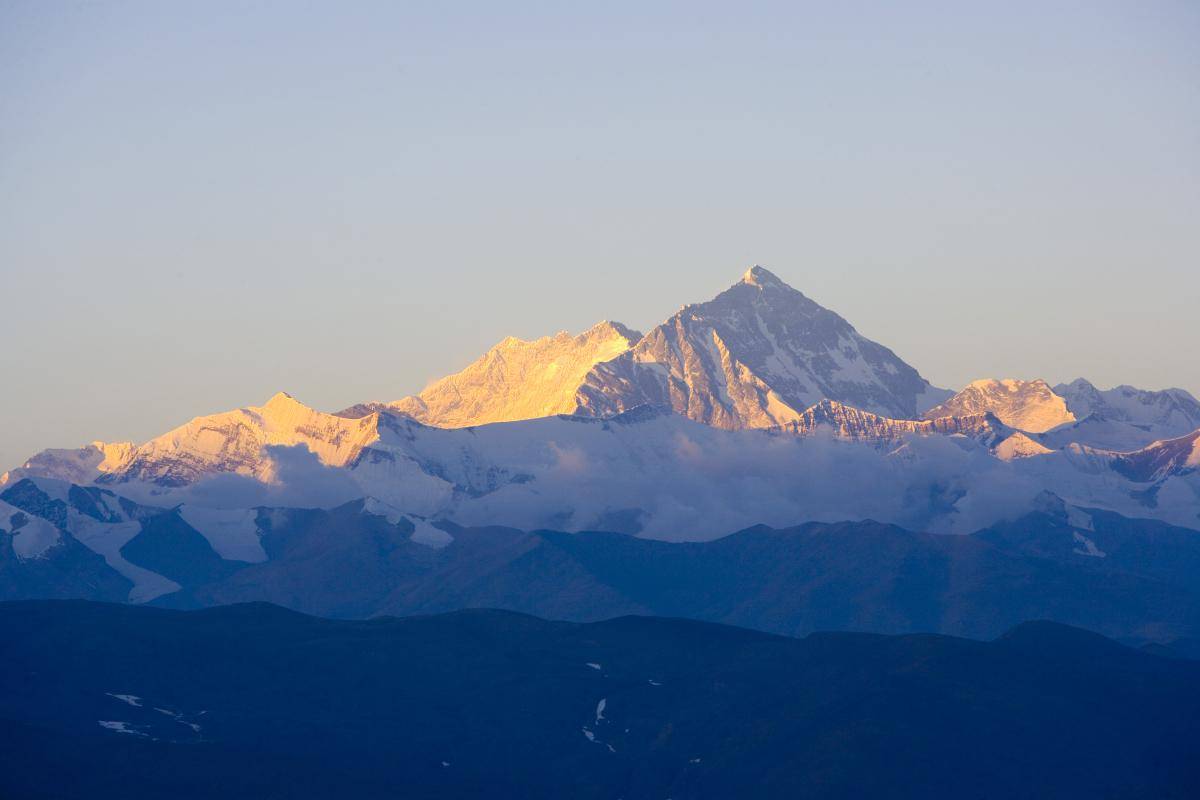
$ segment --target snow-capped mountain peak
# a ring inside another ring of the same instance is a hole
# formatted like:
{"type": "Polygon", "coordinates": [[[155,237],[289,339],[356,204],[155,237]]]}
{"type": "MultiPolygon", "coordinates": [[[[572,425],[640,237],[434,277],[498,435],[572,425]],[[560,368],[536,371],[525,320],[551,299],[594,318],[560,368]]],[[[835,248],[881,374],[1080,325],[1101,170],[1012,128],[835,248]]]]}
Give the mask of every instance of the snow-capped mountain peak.
{"type": "Polygon", "coordinates": [[[130,442],[107,443],[100,441],[95,441],[86,446],[74,449],[55,448],[44,450],[33,456],[21,466],[0,475],[0,487],[12,484],[29,475],[53,475],[74,483],[88,483],[100,476],[122,470],[132,458],[136,446],[130,442]]]}
{"type": "Polygon", "coordinates": [[[741,283],[762,289],[786,287],[786,284],[770,271],[760,265],[756,264],[746,270],[742,277],[741,283]]]}
{"type": "Polygon", "coordinates": [[[439,427],[465,427],[567,413],[611,417],[642,405],[662,405],[698,421],[724,428],[767,428],[793,421],[821,399],[831,399],[892,418],[913,418],[951,393],[934,388],[890,350],[860,335],[846,320],[805,296],[761,265],[753,265],[734,284],[709,301],[683,306],[676,314],[644,336],[616,322],[605,321],[576,336],[564,332],[530,341],[508,336],[459,373],[435,381],[419,394],[390,403],[363,403],[338,413],[344,417],[361,417],[376,411],[401,412],[423,423],[439,427]]]}
{"type": "Polygon", "coordinates": [[[579,392],[579,412],[606,417],[643,404],[662,404],[696,420],[724,428],[773,427],[797,420],[803,412],[823,399],[837,400],[870,412],[896,418],[910,418],[950,394],[933,387],[891,351],[861,335],[848,322],[791,287],[765,268],[755,265],[739,281],[710,301],[686,306],[650,332],[629,351],[592,369],[579,392]]]}
{"type": "Polygon", "coordinates": [[[274,466],[265,448],[303,446],[324,466],[345,467],[365,445],[378,437],[378,414],[352,419],[314,410],[282,391],[263,404],[200,417],[136,447],[129,443],[107,444],[99,441],[78,450],[50,450],[37,454],[23,466],[6,474],[0,486],[30,475],[47,475],[77,483],[139,481],[164,486],[183,486],[211,474],[232,473],[270,480],[274,466]]]}
{"type": "Polygon", "coordinates": [[[940,417],[991,412],[1007,425],[1029,433],[1040,433],[1075,421],[1075,417],[1068,408],[1065,400],[1054,392],[1045,380],[981,379],[973,382],[944,403],[929,410],[923,416],[928,419],[940,417]]]}
{"type": "Polygon", "coordinates": [[[576,336],[565,331],[530,341],[508,336],[462,371],[434,382],[419,394],[388,404],[388,408],[408,415],[424,423],[442,427],[460,427],[549,416],[575,411],[575,394],[584,377],[595,364],[612,358],[628,350],[642,335],[619,323],[605,320],[576,336]]]}

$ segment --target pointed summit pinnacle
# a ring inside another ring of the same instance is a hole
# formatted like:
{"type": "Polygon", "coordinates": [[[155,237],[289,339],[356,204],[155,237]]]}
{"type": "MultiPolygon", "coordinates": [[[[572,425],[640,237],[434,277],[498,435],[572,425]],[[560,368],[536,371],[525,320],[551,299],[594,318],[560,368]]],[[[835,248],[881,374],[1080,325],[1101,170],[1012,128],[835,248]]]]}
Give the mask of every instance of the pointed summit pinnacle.
{"type": "Polygon", "coordinates": [[[761,288],[765,288],[769,286],[784,286],[783,282],[775,275],[760,265],[755,264],[746,271],[742,278],[741,283],[761,288]]]}
{"type": "Polygon", "coordinates": [[[275,412],[297,407],[304,408],[302,404],[287,392],[280,391],[271,397],[262,407],[265,410],[275,412]]]}

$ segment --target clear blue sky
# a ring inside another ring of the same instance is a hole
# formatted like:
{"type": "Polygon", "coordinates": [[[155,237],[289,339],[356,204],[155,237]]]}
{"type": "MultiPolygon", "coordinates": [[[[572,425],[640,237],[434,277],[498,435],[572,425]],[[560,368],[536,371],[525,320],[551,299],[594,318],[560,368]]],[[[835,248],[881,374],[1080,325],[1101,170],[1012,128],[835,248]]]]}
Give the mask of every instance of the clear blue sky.
{"type": "Polygon", "coordinates": [[[1200,6],[1193,2],[878,3],[860,4],[246,2],[94,3],[0,2],[0,469],[39,449],[100,439],[145,439],[195,415],[261,402],[281,388],[323,409],[402,396],[463,365],[506,334],[530,337],[613,318],[642,329],[734,282],[749,263],[759,262],[900,354],[938,385],[953,387],[985,375],[1200,388],[1200,6]]]}

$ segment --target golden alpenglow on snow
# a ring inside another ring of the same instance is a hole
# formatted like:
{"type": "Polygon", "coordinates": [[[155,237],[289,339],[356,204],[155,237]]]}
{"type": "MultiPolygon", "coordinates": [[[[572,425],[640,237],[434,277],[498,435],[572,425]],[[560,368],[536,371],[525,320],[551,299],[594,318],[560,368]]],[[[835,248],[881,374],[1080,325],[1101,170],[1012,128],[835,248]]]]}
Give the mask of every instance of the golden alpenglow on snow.
{"type": "Polygon", "coordinates": [[[1057,394],[1044,380],[984,379],[974,381],[953,397],[923,415],[927,419],[992,412],[1004,423],[1020,430],[1032,433],[1041,433],[1076,420],[1065,399],[1057,394]]]}
{"type": "Polygon", "coordinates": [[[407,397],[390,404],[391,408],[407,414],[421,422],[440,427],[462,427],[574,413],[577,407],[576,393],[594,366],[626,352],[642,335],[619,323],[603,321],[575,337],[564,331],[531,341],[510,337],[506,338],[461,372],[436,381],[416,396],[407,397]]]}

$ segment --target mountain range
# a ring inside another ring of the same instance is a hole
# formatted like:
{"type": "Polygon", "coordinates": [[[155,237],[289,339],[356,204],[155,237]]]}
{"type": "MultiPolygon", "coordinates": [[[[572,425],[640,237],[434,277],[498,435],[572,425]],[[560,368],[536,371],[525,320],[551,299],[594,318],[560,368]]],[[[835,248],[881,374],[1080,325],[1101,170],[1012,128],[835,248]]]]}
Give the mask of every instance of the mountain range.
{"type": "MultiPolygon", "coordinates": [[[[807,630],[798,620],[854,627],[854,616],[805,617],[822,604],[811,597],[785,621],[736,614],[706,601],[700,588],[665,606],[617,580],[644,559],[672,563],[651,540],[712,543],[706,551],[739,563],[730,542],[768,540],[766,563],[789,563],[788,537],[745,532],[852,523],[831,574],[851,575],[866,543],[908,542],[947,575],[963,575],[955,547],[975,547],[1017,521],[1035,538],[1048,502],[1073,521],[1055,540],[1071,545],[1065,563],[1048,568],[1044,549],[1014,551],[1011,542],[972,578],[1013,593],[1041,569],[1064,570],[1062,597],[1031,594],[1060,609],[1095,591],[1095,564],[1116,570],[1112,544],[1089,520],[1104,519],[1149,541],[1161,530],[1200,530],[1200,404],[1183,390],[1098,389],[1083,379],[1052,387],[1043,380],[980,380],[955,393],[933,387],[914,368],[760,266],[711,301],[686,306],[644,336],[617,322],[602,322],[577,337],[564,333],[530,342],[507,338],[464,371],[435,382],[417,396],[322,413],[281,392],[263,404],[198,418],[142,444],[96,442],[76,450],[45,450],[0,477],[0,566],[7,577],[5,597],[77,597],[192,606],[258,598],[334,616],[368,616],[489,603],[543,615],[590,620],[603,613],[673,613],[791,633],[807,630]],[[578,567],[588,579],[549,581],[543,601],[530,605],[519,586],[539,585],[520,560],[584,530],[616,533],[633,560],[595,584],[592,566],[578,567]],[[503,589],[481,591],[475,571],[487,567],[503,589]]],[[[881,617],[888,600],[845,597],[866,630],[963,632],[954,623],[973,584],[928,578],[923,614],[900,620],[881,617]]],[[[1185,574],[1167,578],[1138,566],[1118,570],[1146,603],[1169,590],[1191,598],[1185,574]]],[[[1113,608],[1096,618],[1063,613],[1061,620],[1127,638],[1155,638],[1152,628],[1130,626],[1113,608]]],[[[990,636],[1037,608],[993,597],[990,612],[972,611],[990,636]]],[[[1162,636],[1196,636],[1190,598],[1173,608],[1158,599],[1162,636]]],[[[755,598],[729,590],[728,608],[780,607],[782,597],[755,598]]],[[[885,584],[896,565],[884,558],[868,576],[885,584]]],[[[797,576],[773,584],[761,567],[741,579],[790,587],[797,576]]]]}
{"type": "Polygon", "coordinates": [[[909,418],[951,394],[933,387],[890,350],[862,336],[846,321],[793,289],[764,268],[755,265],[738,282],[709,302],[688,305],[644,336],[616,322],[602,322],[575,338],[564,332],[531,342],[508,337],[463,371],[435,382],[418,395],[387,404],[364,404],[345,411],[352,414],[389,407],[435,427],[459,427],[563,414],[609,417],[643,405],[662,405],[704,424],[731,429],[771,427],[793,421],[820,399],[834,399],[880,415],[909,418]]]}

